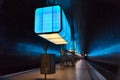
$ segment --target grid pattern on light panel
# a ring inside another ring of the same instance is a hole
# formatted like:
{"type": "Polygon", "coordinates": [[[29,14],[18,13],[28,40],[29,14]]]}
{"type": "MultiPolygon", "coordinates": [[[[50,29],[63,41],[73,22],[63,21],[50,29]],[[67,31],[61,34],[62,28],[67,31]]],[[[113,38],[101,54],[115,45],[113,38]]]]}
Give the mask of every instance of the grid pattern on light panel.
{"type": "Polygon", "coordinates": [[[40,8],[36,9],[35,14],[35,32],[38,33],[44,33],[55,32],[59,32],[61,28],[61,10],[60,6],[50,6],[52,7],[48,7],[40,8]]]}
{"type": "Polygon", "coordinates": [[[67,42],[57,33],[53,33],[51,34],[40,34],[39,36],[44,38],[50,41],[55,44],[67,44],[67,42]]]}

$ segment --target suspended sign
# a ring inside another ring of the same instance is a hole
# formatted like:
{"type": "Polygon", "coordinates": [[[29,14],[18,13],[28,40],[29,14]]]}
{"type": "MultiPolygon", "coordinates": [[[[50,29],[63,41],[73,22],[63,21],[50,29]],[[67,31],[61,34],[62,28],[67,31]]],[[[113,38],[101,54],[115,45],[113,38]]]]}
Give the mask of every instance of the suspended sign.
{"type": "Polygon", "coordinates": [[[67,44],[71,39],[71,32],[70,27],[67,20],[65,15],[63,11],[60,6],[56,5],[58,6],[52,6],[40,8],[37,8],[35,12],[35,29],[34,29],[36,34],[38,34],[38,36],[39,36],[46,39],[51,42],[58,45],[61,44],[67,44]]]}

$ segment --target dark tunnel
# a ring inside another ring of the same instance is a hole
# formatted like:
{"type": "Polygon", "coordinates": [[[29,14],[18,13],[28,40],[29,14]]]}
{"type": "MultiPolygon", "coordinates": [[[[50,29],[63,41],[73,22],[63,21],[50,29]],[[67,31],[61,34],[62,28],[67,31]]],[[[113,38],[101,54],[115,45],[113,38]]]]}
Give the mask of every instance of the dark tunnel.
{"type": "Polygon", "coordinates": [[[47,53],[50,54],[55,54],[56,56],[56,64],[61,62],[60,61],[61,49],[63,49],[67,51],[74,49],[76,53],[80,55],[84,53],[88,55],[87,56],[86,60],[97,70],[108,80],[119,80],[120,78],[120,1],[118,0],[11,0],[13,1],[7,0],[0,0],[0,76],[27,70],[36,68],[40,67],[40,56],[45,53],[45,48],[46,42],[48,47],[47,53]],[[71,29],[71,43],[68,45],[56,45],[38,36],[34,31],[35,9],[47,6],[51,6],[52,5],[60,5],[63,9],[71,29]]]}

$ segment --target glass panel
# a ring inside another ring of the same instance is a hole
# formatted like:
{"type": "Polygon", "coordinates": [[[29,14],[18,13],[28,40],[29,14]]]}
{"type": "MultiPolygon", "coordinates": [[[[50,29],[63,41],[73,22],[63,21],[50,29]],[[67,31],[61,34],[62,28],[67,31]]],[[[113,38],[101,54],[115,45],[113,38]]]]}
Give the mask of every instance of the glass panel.
{"type": "Polygon", "coordinates": [[[62,12],[62,32],[61,30],[60,35],[68,42],[70,42],[71,38],[71,34],[70,27],[68,23],[65,15],[63,11],[62,12]]]}
{"type": "Polygon", "coordinates": [[[42,27],[39,27],[43,25],[42,14],[42,9],[38,8],[37,10],[36,8],[35,14],[36,12],[35,17],[35,32],[37,33],[42,32],[42,27]]]}
{"type": "Polygon", "coordinates": [[[48,8],[43,8],[43,30],[41,31],[46,32],[52,32],[52,7],[46,7],[48,8]]]}
{"type": "Polygon", "coordinates": [[[62,32],[61,30],[60,34],[63,38],[66,34],[66,28],[65,15],[63,14],[63,10],[62,12],[62,32]]]}
{"type": "Polygon", "coordinates": [[[53,7],[53,32],[58,32],[61,28],[61,16],[60,12],[61,14],[60,10],[60,6],[57,6],[53,7]]]}
{"type": "Polygon", "coordinates": [[[48,7],[40,8],[36,9],[35,16],[35,32],[38,33],[43,33],[52,32],[56,32],[60,31],[61,27],[61,12],[60,8],[61,10],[60,6],[53,6],[51,7],[52,6],[48,7]]]}

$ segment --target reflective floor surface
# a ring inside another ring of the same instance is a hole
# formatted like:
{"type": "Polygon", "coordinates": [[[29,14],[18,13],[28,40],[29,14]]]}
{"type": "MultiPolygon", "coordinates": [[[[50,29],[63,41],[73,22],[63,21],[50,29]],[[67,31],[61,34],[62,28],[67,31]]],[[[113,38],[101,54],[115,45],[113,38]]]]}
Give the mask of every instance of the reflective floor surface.
{"type": "MultiPolygon", "coordinates": [[[[94,69],[87,61],[83,60],[80,60],[76,62],[75,67],[66,67],[65,69],[61,69],[60,65],[57,65],[56,68],[56,72],[55,74],[47,75],[47,80],[106,80],[104,77],[95,70],[94,69]]],[[[7,76],[9,75],[5,76],[2,76],[0,80],[44,80],[44,75],[42,74],[40,74],[40,69],[38,68],[36,69],[32,69],[34,70],[27,71],[23,73],[15,74],[17,75],[7,76]]]]}

